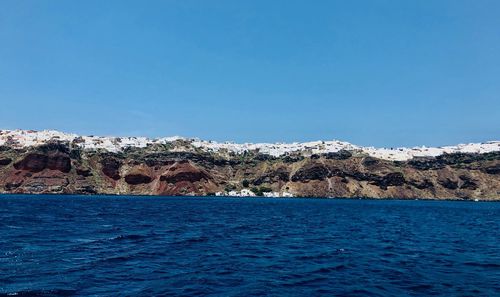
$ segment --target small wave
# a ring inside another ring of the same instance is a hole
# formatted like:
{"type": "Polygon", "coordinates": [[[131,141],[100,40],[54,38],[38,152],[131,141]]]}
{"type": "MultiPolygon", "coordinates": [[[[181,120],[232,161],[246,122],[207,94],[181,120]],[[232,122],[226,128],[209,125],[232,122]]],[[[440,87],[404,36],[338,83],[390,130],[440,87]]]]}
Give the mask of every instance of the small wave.
{"type": "Polygon", "coordinates": [[[13,229],[20,229],[23,227],[11,225],[4,225],[7,227],[13,229]]]}
{"type": "Polygon", "coordinates": [[[80,238],[72,240],[72,242],[83,243],[93,243],[99,241],[96,239],[91,239],[83,238],[80,238]]]}
{"type": "Polygon", "coordinates": [[[141,240],[147,238],[147,236],[143,235],[133,234],[130,234],[126,235],[119,235],[115,237],[114,237],[110,239],[116,241],[129,240],[141,240]]]}
{"type": "Polygon", "coordinates": [[[110,263],[125,262],[133,258],[130,256],[113,256],[111,257],[99,259],[98,261],[95,261],[95,263],[110,263]]]}
{"type": "Polygon", "coordinates": [[[301,255],[296,258],[299,260],[310,260],[326,258],[338,255],[339,254],[347,253],[347,250],[343,248],[338,248],[340,249],[336,249],[330,252],[325,252],[316,254],[306,255],[301,255]]]}

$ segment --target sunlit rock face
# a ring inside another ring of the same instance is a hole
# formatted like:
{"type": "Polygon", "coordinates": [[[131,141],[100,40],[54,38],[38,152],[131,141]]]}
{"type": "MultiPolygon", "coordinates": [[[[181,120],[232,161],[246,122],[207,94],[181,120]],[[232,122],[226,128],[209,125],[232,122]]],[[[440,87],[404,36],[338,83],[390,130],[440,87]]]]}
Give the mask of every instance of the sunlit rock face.
{"type": "Polygon", "coordinates": [[[220,143],[175,137],[154,139],[135,137],[116,138],[110,137],[81,136],[53,131],[40,132],[17,130],[13,131],[0,131],[0,193],[59,193],[157,195],[179,195],[292,196],[337,197],[460,199],[500,200],[500,142],[491,142],[439,148],[385,149],[366,148],[339,141],[280,144],[246,144],[220,143]]]}

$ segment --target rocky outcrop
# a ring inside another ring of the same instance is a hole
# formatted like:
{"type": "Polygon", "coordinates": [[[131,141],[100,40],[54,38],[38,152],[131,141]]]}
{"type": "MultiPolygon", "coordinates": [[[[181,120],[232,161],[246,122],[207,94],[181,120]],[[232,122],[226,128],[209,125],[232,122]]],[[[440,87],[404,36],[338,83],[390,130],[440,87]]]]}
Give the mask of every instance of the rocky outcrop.
{"type": "Polygon", "coordinates": [[[12,161],[12,159],[8,158],[4,158],[0,159],[0,166],[4,166],[9,165],[12,161]]]}
{"type": "Polygon", "coordinates": [[[36,153],[31,153],[27,155],[22,159],[14,164],[14,168],[20,170],[24,170],[36,173],[46,169],[54,170],[58,170],[62,172],[67,173],[71,170],[71,161],[68,155],[59,155],[36,153]]]}
{"type": "Polygon", "coordinates": [[[14,164],[14,168],[20,170],[26,170],[32,172],[39,172],[43,170],[47,167],[48,157],[47,155],[46,155],[34,153],[26,156],[20,161],[14,164]]]}
{"type": "Polygon", "coordinates": [[[288,182],[289,180],[290,172],[287,171],[286,168],[281,167],[276,169],[270,170],[259,176],[255,179],[252,182],[253,185],[260,185],[265,183],[270,184],[280,182],[288,182]]]}
{"type": "Polygon", "coordinates": [[[90,169],[86,168],[77,168],[76,171],[77,175],[84,176],[82,177],[87,177],[92,176],[92,173],[90,169]]]}
{"type": "Polygon", "coordinates": [[[327,177],[328,177],[330,171],[329,170],[325,165],[314,163],[313,163],[302,167],[294,173],[291,179],[292,182],[306,182],[312,180],[323,180],[327,177]]]}
{"type": "Polygon", "coordinates": [[[128,184],[132,185],[145,184],[150,183],[152,180],[153,179],[149,176],[141,174],[130,174],[125,176],[125,180],[128,184]]]}
{"type": "Polygon", "coordinates": [[[408,184],[416,188],[421,190],[425,189],[429,189],[434,188],[434,184],[429,180],[427,179],[422,180],[424,181],[412,181],[408,182],[408,184]]]}
{"type": "Polygon", "coordinates": [[[462,182],[460,186],[460,189],[475,190],[479,187],[477,181],[474,180],[468,176],[464,175],[459,176],[459,177],[462,182]]]}
{"type": "Polygon", "coordinates": [[[167,170],[164,174],[160,176],[160,181],[169,183],[174,184],[181,182],[198,182],[202,180],[209,180],[209,175],[205,172],[195,167],[188,162],[184,161],[174,165],[167,170]]]}
{"type": "Polygon", "coordinates": [[[385,176],[378,178],[374,181],[374,184],[378,185],[381,189],[387,189],[387,187],[392,186],[402,186],[404,185],[406,181],[402,173],[398,172],[393,172],[395,173],[390,173],[385,175],[385,176]]]}
{"type": "Polygon", "coordinates": [[[58,170],[65,173],[69,173],[71,169],[71,160],[68,156],[64,155],[65,156],[50,156],[48,159],[47,164],[47,168],[51,169],[52,170],[58,170]]]}
{"type": "Polygon", "coordinates": [[[112,152],[101,150],[85,150],[75,147],[75,143],[53,142],[38,147],[22,148],[2,146],[0,150],[0,193],[56,193],[101,194],[166,195],[211,195],[216,192],[247,189],[262,193],[266,191],[291,193],[295,196],[393,198],[406,199],[424,198],[435,199],[473,199],[500,200],[500,153],[470,154],[448,154],[436,157],[414,158],[407,161],[391,161],[348,151],[308,155],[292,153],[277,157],[259,153],[227,154],[161,145],[152,145],[142,148],[132,147],[119,152],[112,152]]]}
{"type": "Polygon", "coordinates": [[[492,175],[500,175],[500,164],[495,164],[495,165],[484,168],[484,172],[485,172],[492,175]]]}
{"type": "Polygon", "coordinates": [[[101,161],[102,168],[102,172],[108,177],[114,180],[118,180],[121,178],[119,170],[120,170],[122,164],[121,163],[118,159],[112,157],[106,156],[101,161]]]}
{"type": "Polygon", "coordinates": [[[344,150],[341,150],[337,152],[331,152],[327,153],[324,155],[326,159],[342,160],[346,160],[352,157],[352,153],[348,151],[344,150]]]}
{"type": "Polygon", "coordinates": [[[150,169],[146,166],[140,166],[138,167],[132,168],[125,176],[124,178],[126,183],[130,185],[134,185],[147,184],[152,182],[153,180],[152,174],[150,169]]]}
{"type": "Polygon", "coordinates": [[[379,162],[379,160],[375,158],[371,157],[364,157],[362,161],[363,166],[368,167],[370,167],[378,164],[379,162]]]}
{"type": "Polygon", "coordinates": [[[447,179],[439,181],[439,184],[448,189],[454,190],[458,188],[458,181],[450,180],[452,179],[447,178],[447,179]]]}

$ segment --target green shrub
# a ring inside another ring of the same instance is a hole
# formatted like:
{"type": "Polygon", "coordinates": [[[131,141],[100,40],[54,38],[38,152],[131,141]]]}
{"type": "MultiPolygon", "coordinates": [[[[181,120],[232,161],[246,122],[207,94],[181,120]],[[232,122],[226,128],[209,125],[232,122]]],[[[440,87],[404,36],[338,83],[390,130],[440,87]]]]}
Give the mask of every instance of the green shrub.
{"type": "Polygon", "coordinates": [[[260,187],[253,187],[252,186],[251,191],[257,195],[255,196],[263,196],[265,192],[272,192],[272,189],[268,187],[264,186],[260,187]]]}

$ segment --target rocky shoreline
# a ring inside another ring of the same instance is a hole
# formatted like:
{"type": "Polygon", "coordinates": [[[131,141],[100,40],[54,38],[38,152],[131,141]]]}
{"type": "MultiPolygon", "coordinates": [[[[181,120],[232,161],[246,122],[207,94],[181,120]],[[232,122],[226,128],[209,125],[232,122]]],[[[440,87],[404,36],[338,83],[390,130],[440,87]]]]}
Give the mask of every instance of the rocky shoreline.
{"type": "Polygon", "coordinates": [[[165,144],[151,144],[144,147],[130,146],[114,153],[104,149],[85,149],[74,142],[52,139],[41,144],[24,146],[5,143],[0,146],[0,193],[114,195],[210,196],[218,195],[259,196],[329,197],[350,198],[397,199],[411,199],[500,200],[500,151],[481,153],[458,153],[444,154],[433,157],[419,157],[401,161],[395,161],[376,158],[363,152],[343,150],[318,154],[302,151],[275,156],[254,151],[239,153],[228,151],[206,151],[182,139],[177,139],[165,144]]]}

